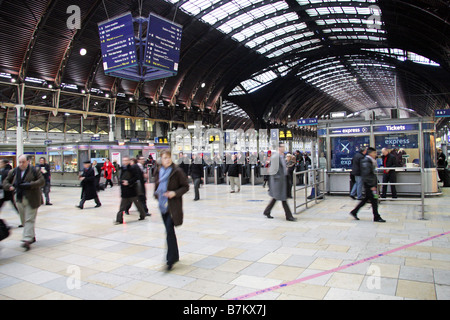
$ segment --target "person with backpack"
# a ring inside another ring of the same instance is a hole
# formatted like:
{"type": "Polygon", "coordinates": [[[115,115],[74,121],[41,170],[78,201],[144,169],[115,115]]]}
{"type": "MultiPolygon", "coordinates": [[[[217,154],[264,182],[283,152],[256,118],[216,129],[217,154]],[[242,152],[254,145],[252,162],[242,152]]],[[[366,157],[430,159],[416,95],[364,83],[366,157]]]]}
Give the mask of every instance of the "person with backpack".
{"type": "Polygon", "coordinates": [[[45,185],[45,180],[40,171],[30,164],[25,155],[21,155],[18,159],[18,167],[13,170],[10,170],[7,177],[3,181],[3,189],[8,191],[15,192],[16,204],[18,208],[22,223],[24,226],[22,242],[23,242],[22,246],[27,251],[31,249],[31,244],[36,241],[35,234],[35,223],[38,209],[43,203],[42,192],[41,188],[45,185]]]}

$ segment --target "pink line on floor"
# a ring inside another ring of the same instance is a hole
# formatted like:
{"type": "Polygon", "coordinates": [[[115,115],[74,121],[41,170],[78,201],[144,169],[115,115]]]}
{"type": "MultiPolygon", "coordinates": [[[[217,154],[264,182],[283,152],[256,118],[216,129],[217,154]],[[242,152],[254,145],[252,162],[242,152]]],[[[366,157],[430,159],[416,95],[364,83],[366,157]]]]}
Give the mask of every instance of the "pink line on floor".
{"type": "Polygon", "coordinates": [[[365,262],[370,261],[389,254],[406,249],[413,246],[450,234],[450,231],[442,233],[429,237],[425,239],[414,242],[388,251],[363,259],[338,267],[315,274],[298,279],[277,285],[250,293],[236,297],[230,300],[241,300],[250,298],[268,292],[273,291],[278,289],[296,284],[319,277],[342,270],[365,262]]]}

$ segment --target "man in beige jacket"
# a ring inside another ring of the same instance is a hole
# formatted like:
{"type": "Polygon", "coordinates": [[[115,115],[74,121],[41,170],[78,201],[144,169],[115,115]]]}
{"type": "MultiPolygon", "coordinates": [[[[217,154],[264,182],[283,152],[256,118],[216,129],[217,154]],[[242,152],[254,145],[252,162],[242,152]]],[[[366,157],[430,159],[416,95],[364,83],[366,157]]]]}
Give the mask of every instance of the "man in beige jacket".
{"type": "Polygon", "coordinates": [[[9,171],[8,176],[3,181],[3,186],[4,190],[13,191],[15,194],[16,202],[21,220],[23,227],[24,225],[23,236],[23,243],[22,247],[28,251],[32,243],[36,241],[35,236],[35,223],[38,207],[43,204],[42,193],[41,189],[45,184],[45,180],[41,172],[30,165],[25,155],[21,155],[18,159],[18,167],[9,171]]]}

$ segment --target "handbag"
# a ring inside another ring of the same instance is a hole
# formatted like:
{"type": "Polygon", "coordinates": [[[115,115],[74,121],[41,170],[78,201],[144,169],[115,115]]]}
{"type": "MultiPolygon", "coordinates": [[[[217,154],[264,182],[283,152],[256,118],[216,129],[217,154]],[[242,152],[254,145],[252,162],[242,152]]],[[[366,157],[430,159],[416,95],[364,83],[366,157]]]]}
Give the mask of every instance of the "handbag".
{"type": "Polygon", "coordinates": [[[5,224],[4,220],[0,219],[0,241],[5,239],[6,238],[10,235],[10,227],[5,224]]]}

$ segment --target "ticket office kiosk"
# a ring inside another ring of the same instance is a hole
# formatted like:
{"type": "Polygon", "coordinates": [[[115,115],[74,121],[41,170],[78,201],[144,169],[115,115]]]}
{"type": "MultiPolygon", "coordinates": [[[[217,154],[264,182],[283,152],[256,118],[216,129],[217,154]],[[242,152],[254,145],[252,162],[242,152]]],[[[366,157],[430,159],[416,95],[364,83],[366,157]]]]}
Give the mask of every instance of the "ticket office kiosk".
{"type": "Polygon", "coordinates": [[[386,148],[390,150],[397,149],[402,155],[402,161],[396,169],[397,175],[397,182],[406,184],[397,186],[397,193],[403,195],[420,195],[423,187],[425,195],[436,195],[440,192],[437,181],[435,133],[435,126],[432,118],[402,118],[400,119],[372,120],[370,121],[345,119],[341,120],[331,120],[319,121],[318,126],[319,154],[319,161],[327,168],[327,191],[331,194],[348,194],[350,186],[350,174],[352,166],[352,157],[363,147],[375,147],[378,152],[377,162],[378,166],[379,180],[381,180],[383,171],[381,159],[381,149],[386,148]],[[423,167],[423,175],[420,171],[423,167]],[[409,183],[413,185],[405,185],[409,183]]]}
{"type": "Polygon", "coordinates": [[[147,158],[150,153],[155,160],[159,154],[158,150],[168,146],[150,145],[147,143],[138,143],[118,145],[117,142],[111,143],[92,143],[58,144],[52,144],[47,147],[48,162],[50,166],[51,176],[51,185],[78,186],[80,183],[78,179],[80,173],[83,169],[83,162],[88,160],[92,163],[95,159],[98,163],[103,164],[108,157],[111,162],[117,161],[120,166],[123,155],[132,158],[142,155],[147,158]]]}

